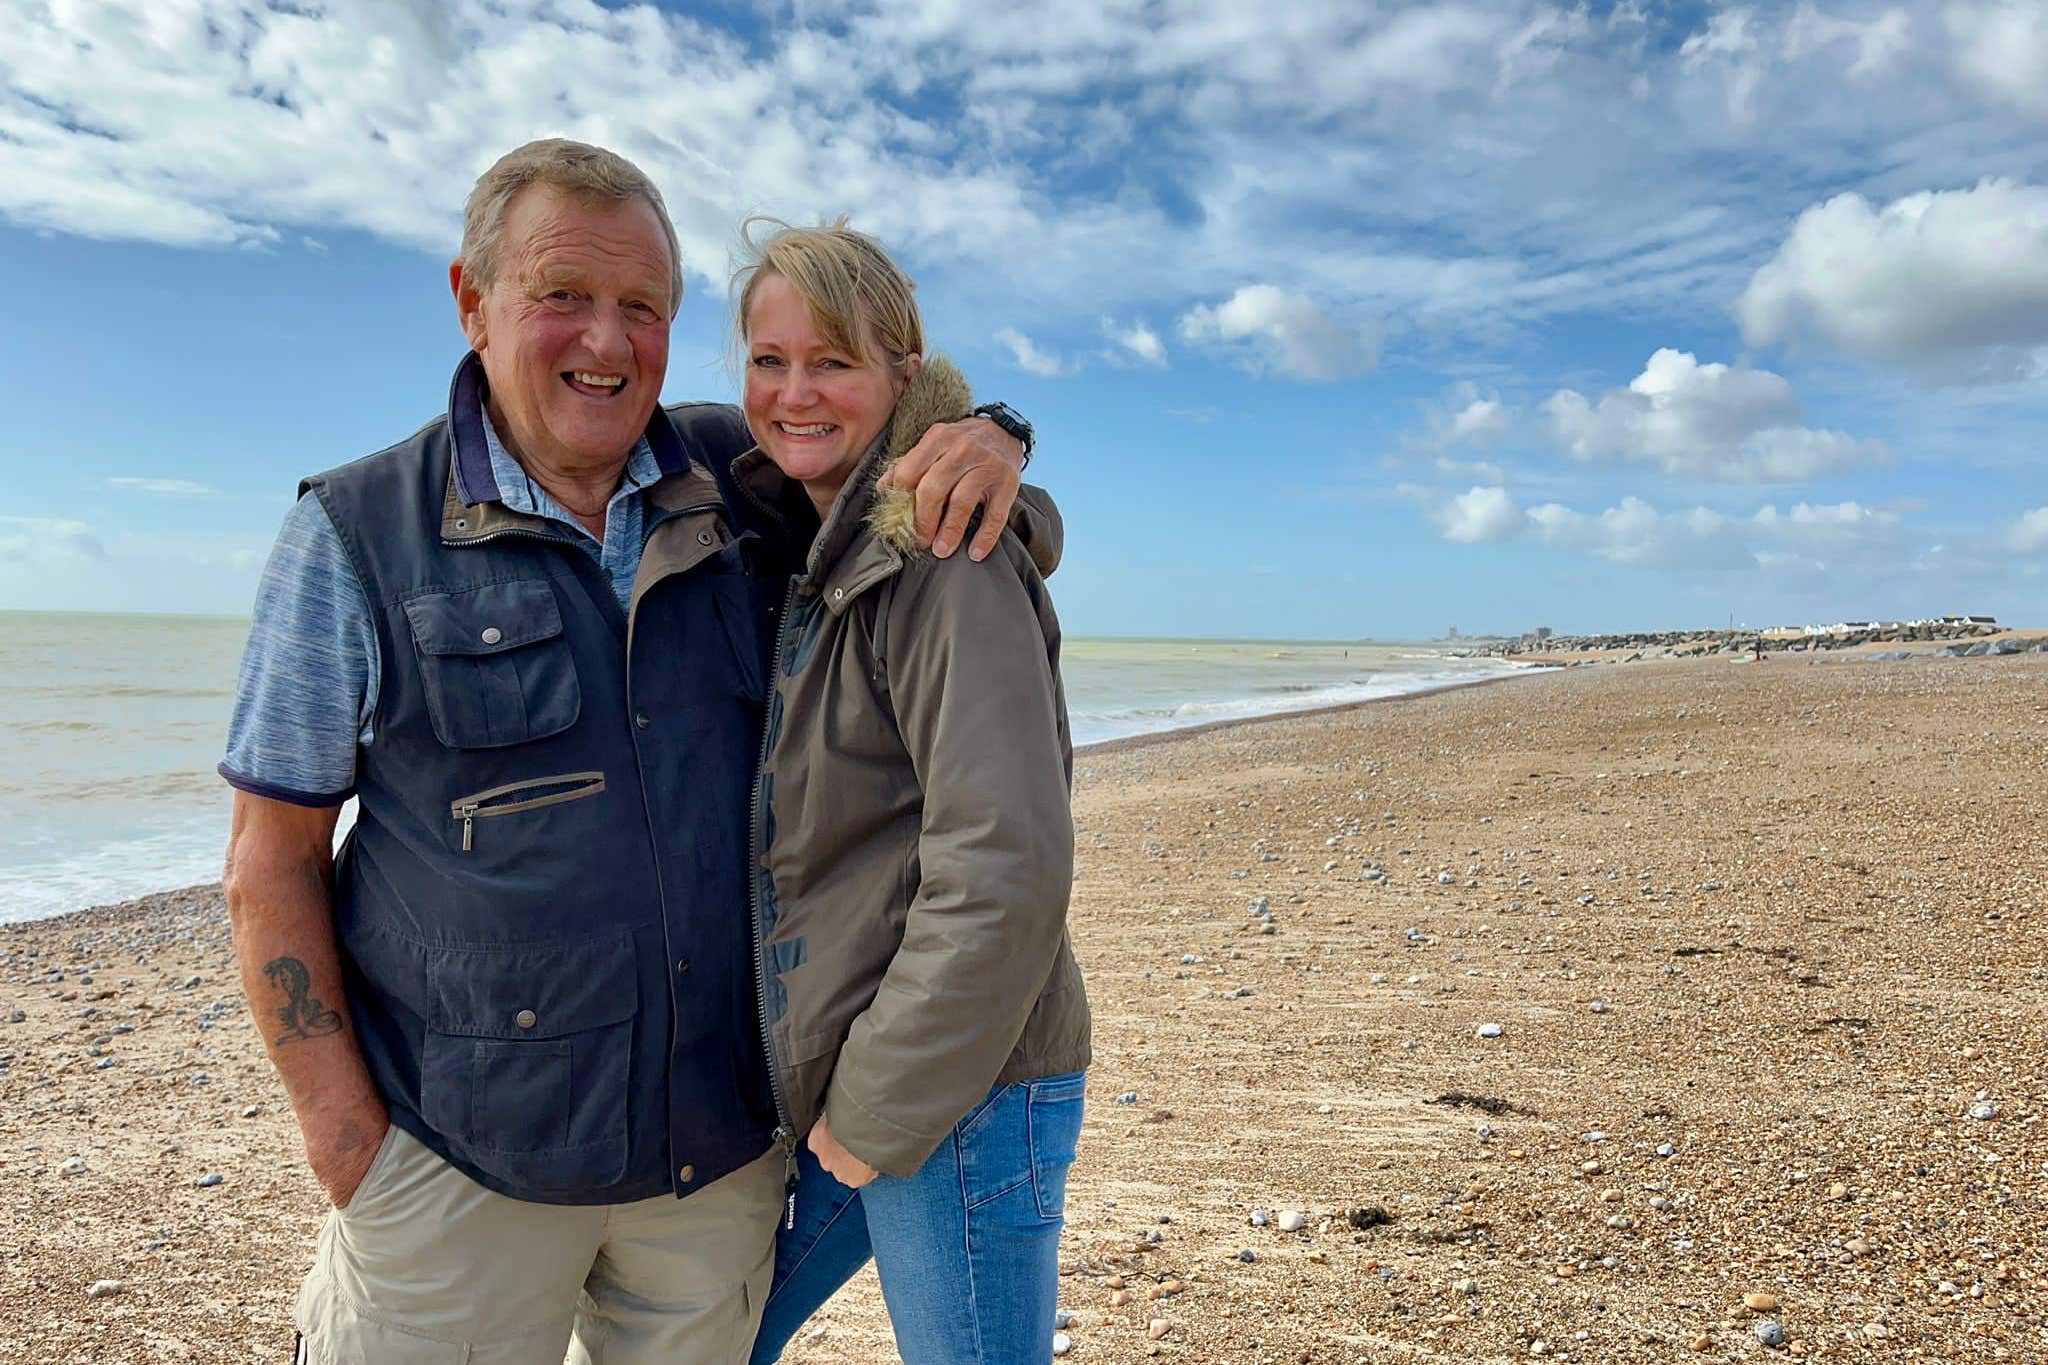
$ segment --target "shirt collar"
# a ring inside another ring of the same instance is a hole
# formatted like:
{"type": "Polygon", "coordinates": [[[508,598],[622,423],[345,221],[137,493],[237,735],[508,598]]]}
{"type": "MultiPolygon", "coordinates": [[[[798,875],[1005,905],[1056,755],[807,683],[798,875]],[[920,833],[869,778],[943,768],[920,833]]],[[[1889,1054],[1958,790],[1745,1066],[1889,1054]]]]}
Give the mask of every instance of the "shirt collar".
{"type": "MultiPolygon", "coordinates": [[[[480,356],[471,350],[460,363],[451,382],[448,419],[453,449],[453,470],[459,498],[467,506],[507,501],[508,485],[501,480],[500,468],[518,468],[492,429],[483,405],[487,386],[480,356]]],[[[642,489],[665,476],[686,471],[691,462],[664,411],[657,407],[627,465],[625,480],[642,489]]]]}

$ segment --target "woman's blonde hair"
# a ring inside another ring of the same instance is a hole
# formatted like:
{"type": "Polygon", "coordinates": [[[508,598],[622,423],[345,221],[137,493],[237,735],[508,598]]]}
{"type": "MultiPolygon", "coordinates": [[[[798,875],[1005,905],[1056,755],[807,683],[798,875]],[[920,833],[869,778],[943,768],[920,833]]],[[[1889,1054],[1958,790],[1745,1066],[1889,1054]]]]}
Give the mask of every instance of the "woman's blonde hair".
{"type": "Polygon", "coordinates": [[[786,279],[808,305],[814,326],[829,345],[869,362],[900,369],[909,355],[924,353],[925,339],[913,282],[873,237],[849,228],[845,218],[814,228],[797,228],[771,218],[748,218],[742,229],[744,260],[732,279],[738,289],[736,331],[741,347],[746,346],[750,305],[762,276],[772,273],[786,279]],[[757,240],[756,229],[767,231],[757,240]]]}

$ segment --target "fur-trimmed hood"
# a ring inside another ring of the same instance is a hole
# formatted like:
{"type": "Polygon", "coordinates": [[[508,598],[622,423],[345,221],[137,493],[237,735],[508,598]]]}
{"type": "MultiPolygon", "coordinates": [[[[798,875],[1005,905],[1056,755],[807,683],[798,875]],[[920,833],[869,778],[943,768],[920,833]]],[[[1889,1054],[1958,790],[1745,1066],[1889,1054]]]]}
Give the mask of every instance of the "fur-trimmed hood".
{"type": "MultiPolygon", "coordinates": [[[[971,388],[963,373],[941,353],[927,355],[893,412],[888,426],[875,440],[841,490],[806,554],[801,581],[821,587],[829,580],[842,594],[831,600],[836,610],[871,583],[901,567],[905,560],[929,553],[916,547],[915,498],[909,490],[878,486],[879,477],[907,453],[932,426],[965,419],[975,406],[971,388]]],[[[1008,527],[1023,540],[1041,574],[1051,576],[1060,560],[1062,538],[1060,514],[1045,491],[1026,485],[1013,505],[1008,527]]],[[[770,507],[802,494],[758,446],[734,462],[735,478],[770,507]]]]}

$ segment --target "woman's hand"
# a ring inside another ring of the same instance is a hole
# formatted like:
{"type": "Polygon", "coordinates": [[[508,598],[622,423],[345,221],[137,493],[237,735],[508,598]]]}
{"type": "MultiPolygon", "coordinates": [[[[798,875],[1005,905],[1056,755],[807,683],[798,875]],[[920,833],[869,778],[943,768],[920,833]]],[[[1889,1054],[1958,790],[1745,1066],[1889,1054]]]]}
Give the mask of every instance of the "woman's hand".
{"type": "Polygon", "coordinates": [[[884,475],[883,483],[915,491],[917,539],[941,559],[948,557],[958,546],[977,508],[986,510],[968,554],[972,560],[983,560],[996,547],[1021,481],[1023,449],[1019,441],[985,417],[971,417],[960,422],[936,424],[884,475]]]}
{"type": "Polygon", "coordinates": [[[852,1154],[831,1135],[827,1120],[821,1116],[809,1134],[808,1145],[824,1170],[849,1188],[857,1190],[873,1180],[878,1173],[875,1169],[852,1154]]]}

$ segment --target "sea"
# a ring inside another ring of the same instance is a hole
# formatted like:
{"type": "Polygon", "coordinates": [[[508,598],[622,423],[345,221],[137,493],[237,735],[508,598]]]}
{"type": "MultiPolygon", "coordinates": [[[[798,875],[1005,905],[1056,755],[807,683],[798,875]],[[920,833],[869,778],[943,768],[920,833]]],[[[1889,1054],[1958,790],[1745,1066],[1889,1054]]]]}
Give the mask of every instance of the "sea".
{"type": "MultiPolygon", "coordinates": [[[[241,618],[0,612],[0,922],[41,918],[216,879],[220,871],[231,797],[217,771],[247,622],[241,618]]],[[[1493,659],[1455,657],[1450,647],[1418,644],[1184,640],[1068,637],[1062,652],[1073,738],[1079,745],[1226,720],[1329,706],[1497,677],[1518,667],[1493,659]]]]}

